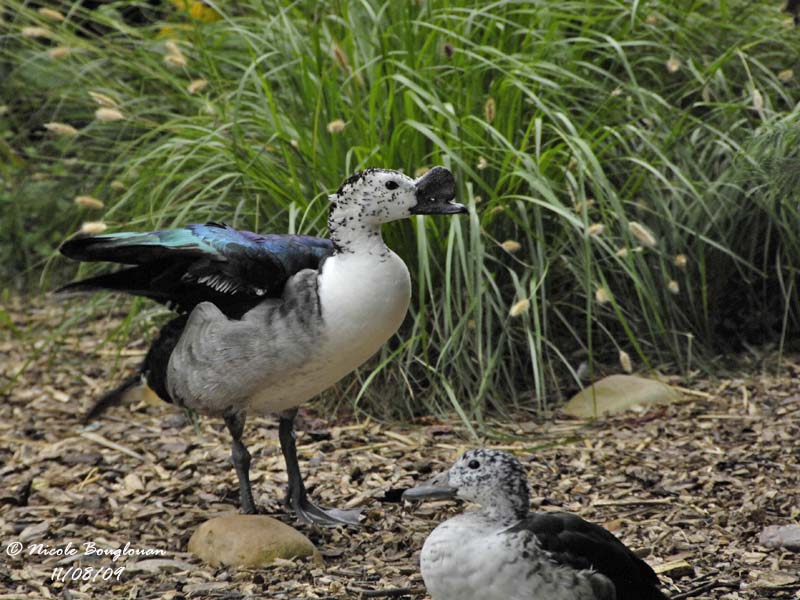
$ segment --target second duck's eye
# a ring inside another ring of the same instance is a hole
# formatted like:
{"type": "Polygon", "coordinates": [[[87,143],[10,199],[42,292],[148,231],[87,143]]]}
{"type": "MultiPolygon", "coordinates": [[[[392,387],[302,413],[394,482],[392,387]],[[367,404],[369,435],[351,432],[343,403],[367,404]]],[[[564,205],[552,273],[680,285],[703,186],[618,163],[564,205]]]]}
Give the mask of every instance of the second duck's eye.
{"type": "Polygon", "coordinates": [[[480,465],[479,461],[473,459],[468,463],[468,467],[471,469],[476,469],[480,467],[480,465]]]}
{"type": "Polygon", "coordinates": [[[395,181],[388,181],[385,185],[386,189],[391,190],[397,189],[399,187],[399,183],[395,181]]]}

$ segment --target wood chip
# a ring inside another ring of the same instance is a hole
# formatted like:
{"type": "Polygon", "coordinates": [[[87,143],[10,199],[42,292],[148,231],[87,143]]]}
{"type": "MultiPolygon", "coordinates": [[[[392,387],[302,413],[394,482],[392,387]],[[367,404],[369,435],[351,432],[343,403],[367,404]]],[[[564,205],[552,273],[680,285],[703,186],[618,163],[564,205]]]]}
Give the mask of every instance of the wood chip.
{"type": "MultiPolygon", "coordinates": [[[[326,506],[363,508],[363,528],[321,529],[299,525],[282,507],[286,479],[274,417],[249,417],[244,439],[253,456],[251,471],[257,503],[269,514],[295,526],[311,539],[324,556],[324,565],[292,560],[260,570],[211,568],[185,552],[189,536],[205,519],[238,510],[238,485],[230,460],[230,438],[221,420],[201,418],[195,424],[173,405],[143,401],[115,407],[88,428],[81,427],[76,409],[88,404],[138,366],[146,346],[137,334],[121,353],[104,342],[125,315],[124,305],[107,318],[87,320],[64,337],[64,345],[37,354],[0,329],[0,379],[16,377],[0,403],[0,538],[61,547],[93,541],[105,548],[150,548],[166,551],[164,556],[95,557],[35,556],[4,561],[0,598],[140,598],[234,600],[263,597],[272,600],[356,600],[360,597],[427,599],[417,563],[424,539],[437,524],[467,507],[444,501],[412,505],[385,498],[387,489],[402,490],[448,466],[461,452],[478,444],[456,419],[420,418],[416,425],[332,420],[325,404],[315,401],[302,408],[309,429],[329,436],[298,432],[299,462],[314,500],[326,506]],[[49,582],[54,566],[127,567],[122,579],[64,586],[49,582]]],[[[800,474],[795,457],[800,431],[800,357],[783,355],[780,375],[776,369],[744,369],[713,379],[672,375],[669,384],[681,386],[683,401],[656,411],[616,416],[597,422],[553,418],[544,420],[526,413],[505,419],[487,419],[488,445],[505,448],[519,457],[527,468],[535,510],[567,510],[607,527],[659,571],[668,597],[731,600],[793,599],[800,588],[800,553],[759,544],[759,534],[769,527],[797,524],[800,474]]],[[[64,320],[64,308],[12,297],[3,306],[19,331],[48,340],[64,320]]],[[[341,389],[358,389],[355,377],[341,389]]]]}
{"type": "Polygon", "coordinates": [[[80,435],[85,438],[95,442],[107,448],[121,452],[142,462],[147,462],[147,459],[142,455],[133,451],[126,447],[111,441],[97,434],[90,432],[82,432],[80,435]]]}
{"type": "Polygon", "coordinates": [[[663,563],[653,566],[653,570],[659,575],[666,574],[673,578],[679,578],[685,576],[694,576],[694,568],[686,561],[682,559],[663,563]]]}

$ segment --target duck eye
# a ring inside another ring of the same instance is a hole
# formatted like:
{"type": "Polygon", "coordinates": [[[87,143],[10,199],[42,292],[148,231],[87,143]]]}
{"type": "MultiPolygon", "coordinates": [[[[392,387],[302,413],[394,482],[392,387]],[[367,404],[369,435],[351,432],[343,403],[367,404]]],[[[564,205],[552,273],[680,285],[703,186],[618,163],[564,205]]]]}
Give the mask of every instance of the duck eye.
{"type": "Polygon", "coordinates": [[[399,183],[396,181],[391,180],[393,181],[388,181],[385,185],[386,189],[391,190],[397,189],[399,187],[399,183]]]}
{"type": "Polygon", "coordinates": [[[480,465],[479,461],[473,459],[468,463],[468,467],[471,469],[476,469],[480,467],[480,465]]]}

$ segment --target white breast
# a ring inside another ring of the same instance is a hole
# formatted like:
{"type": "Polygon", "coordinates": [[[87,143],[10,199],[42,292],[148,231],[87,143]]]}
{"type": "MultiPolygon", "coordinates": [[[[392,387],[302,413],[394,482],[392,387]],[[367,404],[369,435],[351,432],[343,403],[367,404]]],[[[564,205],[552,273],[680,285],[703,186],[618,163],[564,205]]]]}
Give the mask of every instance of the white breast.
{"type": "Polygon", "coordinates": [[[409,271],[403,261],[394,253],[387,249],[383,254],[364,253],[335,255],[326,261],[319,276],[318,289],[322,323],[315,346],[309,353],[300,370],[295,372],[287,372],[256,393],[248,402],[248,410],[261,413],[279,411],[299,405],[326,389],[369,359],[397,331],[407,312],[411,291],[409,271]]]}
{"type": "Polygon", "coordinates": [[[453,518],[439,525],[426,540],[421,553],[421,571],[427,589],[433,600],[595,600],[587,571],[578,571],[551,563],[529,533],[506,534],[507,525],[500,525],[484,519],[474,513],[467,513],[453,518]]]}
{"type": "Polygon", "coordinates": [[[404,262],[393,252],[387,249],[384,256],[349,254],[332,258],[325,263],[320,278],[319,291],[327,343],[334,363],[360,365],[377,351],[389,337],[395,333],[404,320],[410,301],[411,289],[409,272],[404,262]]]}

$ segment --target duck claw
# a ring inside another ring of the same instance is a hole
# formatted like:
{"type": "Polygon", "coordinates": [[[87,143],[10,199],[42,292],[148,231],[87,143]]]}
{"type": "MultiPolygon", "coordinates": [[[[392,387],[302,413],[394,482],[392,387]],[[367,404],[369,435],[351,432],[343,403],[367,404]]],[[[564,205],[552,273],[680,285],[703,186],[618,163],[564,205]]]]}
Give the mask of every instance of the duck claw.
{"type": "Polygon", "coordinates": [[[298,502],[292,502],[292,507],[300,520],[306,523],[323,527],[335,527],[343,525],[351,526],[360,527],[360,519],[362,511],[359,509],[347,510],[332,508],[328,509],[324,509],[312,503],[307,496],[299,499],[298,502]]]}

